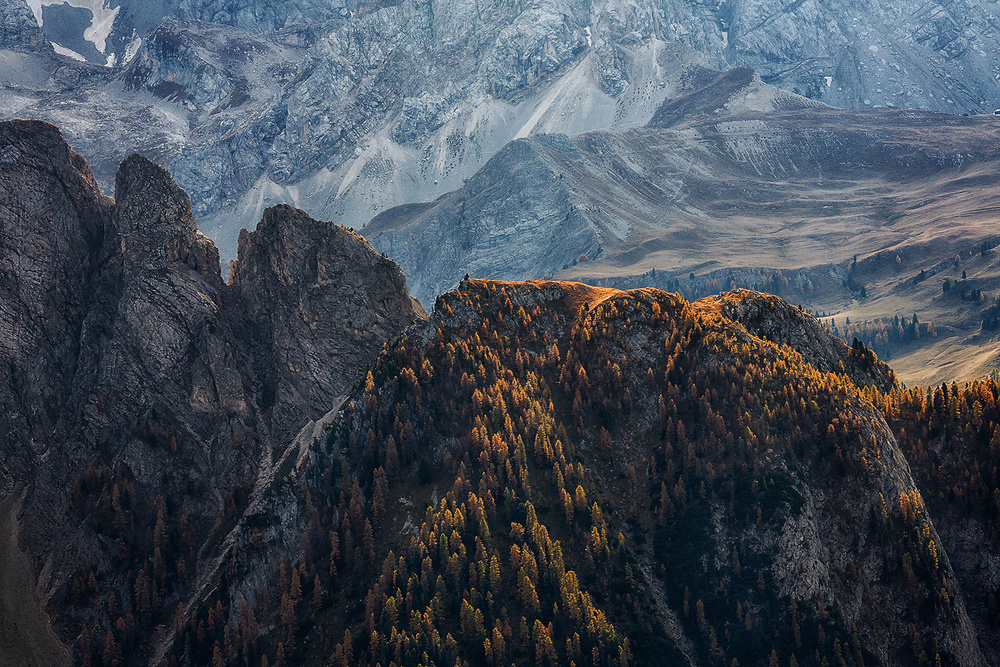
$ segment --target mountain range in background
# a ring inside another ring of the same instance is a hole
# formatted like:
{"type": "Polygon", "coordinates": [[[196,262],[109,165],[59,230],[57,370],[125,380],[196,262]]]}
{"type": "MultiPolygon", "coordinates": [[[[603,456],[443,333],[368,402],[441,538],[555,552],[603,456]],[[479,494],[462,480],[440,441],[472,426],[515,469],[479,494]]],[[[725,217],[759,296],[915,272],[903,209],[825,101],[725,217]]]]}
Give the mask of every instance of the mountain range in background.
{"type": "Polygon", "coordinates": [[[838,110],[763,84],[750,70],[713,71],[692,71],[684,95],[665,102],[645,127],[576,136],[540,135],[511,142],[458,190],[427,204],[398,206],[377,216],[362,230],[375,246],[400,262],[415,295],[426,302],[455,285],[463,274],[522,280],[542,275],[619,287],[657,286],[695,298],[737,286],[778,293],[819,313],[836,313],[843,336],[857,336],[887,359],[907,383],[929,383],[983,376],[996,366],[994,294],[1000,277],[993,248],[997,243],[1000,119],[991,115],[963,117],[914,110],[838,110]],[[900,331],[923,318],[923,329],[900,331]]]}
{"type": "Polygon", "coordinates": [[[55,121],[91,160],[98,180],[108,189],[121,159],[139,151],[167,165],[192,196],[194,210],[227,259],[235,256],[235,232],[258,218],[267,204],[286,202],[357,228],[391,205],[431,200],[458,187],[510,140],[531,134],[621,129],[645,125],[662,100],[677,96],[690,66],[754,68],[768,84],[838,107],[893,106],[959,113],[989,112],[1000,105],[1000,71],[992,45],[996,28],[990,3],[929,4],[740,2],[709,5],[672,1],[643,5],[615,0],[592,3],[449,2],[357,3],[284,2],[32,2],[6,0],[0,114],[55,121]],[[52,53],[75,49],[87,62],[52,53]]]}

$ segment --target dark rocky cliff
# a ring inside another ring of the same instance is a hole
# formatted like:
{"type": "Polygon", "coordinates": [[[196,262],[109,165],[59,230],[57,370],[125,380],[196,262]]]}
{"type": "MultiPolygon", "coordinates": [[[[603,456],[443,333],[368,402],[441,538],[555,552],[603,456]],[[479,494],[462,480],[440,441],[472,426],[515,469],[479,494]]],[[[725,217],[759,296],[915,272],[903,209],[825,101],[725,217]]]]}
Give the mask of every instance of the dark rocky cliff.
{"type": "Polygon", "coordinates": [[[243,230],[239,242],[239,258],[233,263],[229,284],[243,304],[253,332],[260,337],[251,344],[259,350],[257,375],[262,385],[262,409],[269,412],[273,429],[285,439],[304,424],[330,409],[330,397],[342,394],[356,379],[364,359],[373,358],[384,342],[397,334],[403,326],[425,315],[422,306],[408,295],[404,276],[395,263],[376,252],[362,237],[346,229],[317,221],[297,209],[284,205],[268,209],[254,232],[243,230]]]}
{"type": "Polygon", "coordinates": [[[117,175],[114,201],[101,195],[84,160],[70,150],[55,127],[38,121],[0,123],[0,435],[0,494],[19,503],[20,546],[31,557],[39,603],[53,613],[53,624],[63,638],[73,639],[92,618],[89,584],[126,602],[148,568],[154,595],[183,600],[225,526],[236,521],[247,497],[288,446],[297,428],[329,411],[384,342],[426,314],[409,296],[401,270],[351,233],[286,207],[267,213],[257,232],[248,233],[230,286],[223,284],[216,246],[197,229],[187,195],[162,168],[137,154],[124,161],[117,175]],[[190,545],[180,562],[167,562],[167,537],[173,531],[190,545]]]}

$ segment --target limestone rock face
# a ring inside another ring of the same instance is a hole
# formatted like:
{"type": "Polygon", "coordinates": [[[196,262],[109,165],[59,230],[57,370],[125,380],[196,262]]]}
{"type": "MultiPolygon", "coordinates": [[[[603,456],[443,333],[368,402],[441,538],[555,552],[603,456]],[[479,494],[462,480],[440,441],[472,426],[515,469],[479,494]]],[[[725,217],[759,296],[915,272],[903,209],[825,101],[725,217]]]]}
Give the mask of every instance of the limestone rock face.
{"type": "Polygon", "coordinates": [[[95,252],[104,242],[105,226],[112,202],[99,194],[94,179],[82,158],[71,151],[53,126],[39,122],[0,124],[0,286],[4,298],[0,299],[0,359],[4,370],[0,384],[0,426],[6,447],[15,450],[0,459],[0,489],[6,495],[52,447],[49,439],[60,420],[65,401],[77,369],[81,340],[99,258],[95,252]]]}
{"type": "Polygon", "coordinates": [[[250,2],[243,0],[180,0],[174,10],[179,16],[192,17],[203,21],[229,25],[253,32],[272,32],[295,24],[309,22],[319,22],[343,16],[364,3],[341,0],[261,0],[250,2]]]}
{"type": "Polygon", "coordinates": [[[187,194],[176,184],[165,169],[135,153],[123,163],[116,179],[114,224],[124,240],[124,254],[133,263],[136,270],[160,269],[179,264],[194,270],[217,289],[222,287],[218,269],[220,256],[213,243],[197,229],[187,194]]]}
{"type": "Polygon", "coordinates": [[[375,246],[401,263],[410,273],[414,293],[426,303],[455,285],[463,275],[519,280],[545,275],[572,264],[582,253],[595,258],[600,254],[602,236],[613,231],[601,226],[581,203],[585,200],[575,189],[575,184],[561,175],[560,154],[583,157],[573,142],[564,136],[544,136],[511,142],[459,190],[428,205],[396,208],[379,215],[364,230],[375,246]]]}
{"type": "Polygon", "coordinates": [[[349,387],[368,360],[373,359],[384,341],[389,340],[410,323],[427,317],[422,307],[407,294],[405,278],[397,265],[379,254],[360,236],[345,229],[316,221],[298,209],[283,205],[268,209],[254,232],[241,231],[238,260],[234,261],[229,283],[244,306],[260,348],[259,376],[263,385],[263,409],[270,411],[274,431],[286,438],[305,423],[330,409],[330,398],[349,387]]]}
{"type": "MultiPolygon", "coordinates": [[[[425,313],[409,296],[400,269],[352,233],[288,208],[268,212],[258,232],[246,234],[246,251],[232,287],[222,283],[216,246],[197,229],[188,197],[163,168],[136,154],[124,161],[116,177],[115,200],[102,196],[84,160],[70,150],[57,129],[45,122],[0,122],[0,489],[0,498],[20,497],[20,544],[32,559],[42,604],[52,602],[58,624],[86,617],[86,608],[66,599],[68,582],[85,561],[106,588],[127,596],[129,563],[114,539],[120,529],[79,517],[77,507],[94,479],[104,479],[134,500],[121,502],[140,519],[136,498],[166,498],[187,519],[192,539],[205,541],[221,518],[233,519],[233,488],[249,495],[258,479],[266,479],[299,428],[329,411],[383,344],[425,313]]],[[[188,566],[196,571],[212,553],[209,548],[188,566]]]]}
{"type": "Polygon", "coordinates": [[[28,5],[22,0],[1,0],[0,5],[0,49],[22,52],[52,52],[52,47],[37,23],[28,5]]]}

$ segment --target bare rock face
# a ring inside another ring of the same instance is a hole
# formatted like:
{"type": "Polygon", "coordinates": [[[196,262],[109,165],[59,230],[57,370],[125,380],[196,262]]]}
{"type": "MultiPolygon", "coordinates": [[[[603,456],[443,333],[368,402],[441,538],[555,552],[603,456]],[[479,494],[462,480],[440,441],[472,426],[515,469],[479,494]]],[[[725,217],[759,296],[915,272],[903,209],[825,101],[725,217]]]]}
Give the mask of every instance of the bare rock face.
{"type": "Polygon", "coordinates": [[[330,398],[349,387],[365,364],[376,355],[383,342],[390,339],[410,323],[427,316],[421,305],[406,292],[406,281],[398,265],[377,253],[362,237],[343,228],[316,221],[299,210],[282,204],[266,211],[255,232],[241,231],[239,242],[239,258],[233,264],[229,284],[238,294],[259,340],[254,343],[260,349],[258,375],[262,384],[262,409],[269,411],[274,432],[287,438],[306,421],[331,409],[330,398]]]}
{"type": "Polygon", "coordinates": [[[181,0],[176,4],[177,15],[193,17],[206,21],[235,26],[245,30],[257,32],[267,32],[277,30],[296,23],[311,22],[318,22],[345,15],[364,3],[341,0],[263,0],[255,2],[246,2],[242,0],[181,0]]]}
{"type": "Polygon", "coordinates": [[[160,269],[179,263],[193,269],[218,289],[222,287],[219,271],[219,254],[213,243],[197,229],[187,194],[175,183],[166,170],[139,155],[133,155],[124,161],[116,179],[116,226],[124,239],[124,254],[136,263],[135,268],[160,269]]]}
{"type": "Polygon", "coordinates": [[[4,49],[21,52],[52,52],[52,47],[37,23],[27,3],[22,0],[0,0],[0,49],[4,49]]]}
{"type": "MultiPolygon", "coordinates": [[[[102,589],[127,600],[151,545],[145,543],[154,523],[177,521],[199,545],[237,517],[242,499],[261,480],[304,422],[323,416],[385,342],[425,313],[409,296],[400,269],[353,234],[286,207],[268,212],[257,233],[247,233],[232,287],[222,283],[217,248],[197,229],[188,197],[164,169],[137,154],[125,160],[117,174],[115,200],[102,196],[84,160],[70,150],[55,127],[41,122],[0,122],[0,419],[0,500],[20,497],[20,545],[30,556],[41,597],[64,640],[74,640],[91,613],[70,582],[92,573],[102,589]],[[104,522],[99,497],[113,498],[115,508],[104,522]]],[[[197,572],[212,550],[191,550],[183,571],[197,572]]],[[[177,584],[160,590],[180,600],[193,580],[177,584]]],[[[1,647],[27,638],[4,636],[1,647]]]]}
{"type": "Polygon", "coordinates": [[[0,292],[4,296],[0,301],[0,362],[3,368],[0,385],[0,426],[7,448],[0,462],[0,492],[8,494],[14,484],[49,448],[48,437],[59,420],[63,403],[54,397],[65,396],[76,370],[81,333],[97,258],[92,250],[101,244],[111,201],[101,197],[84,160],[70,150],[54,127],[42,122],[0,123],[0,292]]]}
{"type": "MultiPolygon", "coordinates": [[[[175,184],[166,171],[137,154],[124,161],[116,180],[116,199],[106,219],[105,243],[97,247],[97,269],[86,321],[94,333],[82,342],[74,384],[66,400],[73,408],[60,429],[88,446],[72,454],[72,467],[86,467],[110,452],[126,462],[137,481],[152,489],[162,485],[183,496],[186,484],[197,482],[217,491],[190,502],[189,511],[211,517],[221,510],[223,492],[252,472],[271,444],[265,431],[258,428],[247,350],[237,344],[223,308],[224,294],[215,246],[197,230],[186,194],[175,184]]],[[[51,486],[58,490],[65,468],[52,468],[51,486]]]]}

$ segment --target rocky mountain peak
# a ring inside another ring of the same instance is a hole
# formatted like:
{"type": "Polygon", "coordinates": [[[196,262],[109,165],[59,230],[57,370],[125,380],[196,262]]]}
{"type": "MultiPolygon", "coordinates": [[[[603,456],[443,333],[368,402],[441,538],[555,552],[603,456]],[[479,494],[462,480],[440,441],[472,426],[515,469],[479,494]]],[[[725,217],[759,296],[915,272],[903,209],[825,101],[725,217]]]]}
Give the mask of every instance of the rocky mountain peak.
{"type": "Polygon", "coordinates": [[[48,429],[54,425],[62,405],[45,398],[60,393],[75,372],[77,346],[90,292],[90,272],[94,263],[93,247],[100,241],[110,203],[99,195],[94,179],[82,158],[71,151],[57,128],[47,123],[36,121],[12,121],[0,123],[0,317],[0,362],[6,370],[0,385],[0,428],[6,435],[3,440],[24,448],[23,457],[7,449],[0,470],[0,490],[7,490],[17,475],[11,472],[41,453],[27,445],[33,440],[44,442],[48,429]]]}
{"type": "MultiPolygon", "coordinates": [[[[52,242],[58,244],[60,252],[79,253],[103,234],[103,223],[99,220],[110,203],[98,193],[96,181],[85,160],[70,149],[60,130],[50,123],[34,120],[13,120],[0,123],[0,201],[0,209],[10,213],[9,224],[28,224],[33,231],[41,232],[51,225],[52,242]],[[43,213],[46,218],[31,220],[25,217],[29,210],[43,213]],[[83,246],[75,243],[81,235],[87,239],[83,246]]],[[[26,232],[9,240],[28,244],[34,242],[26,232]]]]}
{"type": "MultiPolygon", "coordinates": [[[[399,268],[350,231],[315,221],[289,206],[269,211],[258,232],[248,234],[232,287],[221,282],[218,250],[197,228],[188,197],[166,170],[138,154],[124,160],[116,177],[116,200],[102,196],[84,160],[71,151],[55,126],[31,121],[0,123],[0,366],[10,371],[0,374],[0,502],[19,497],[20,546],[31,563],[16,586],[0,586],[0,605],[19,604],[18,614],[50,614],[55,623],[73,627],[69,641],[80,632],[80,598],[66,595],[81,567],[122,600],[134,589],[134,572],[120,566],[123,551],[108,551],[115,539],[141,551],[150,536],[121,522],[87,521],[95,497],[122,492],[128,521],[151,527],[161,518],[186,522],[186,534],[199,549],[225,520],[232,523],[257,485],[267,485],[275,465],[302,424],[327,414],[383,344],[424,313],[409,296],[399,268]],[[157,497],[171,499],[167,510],[152,503],[157,497]],[[36,589],[46,596],[24,609],[36,589]]],[[[21,628],[0,624],[0,664],[8,664],[5,647],[32,644],[21,628]]],[[[210,569],[193,546],[182,572],[210,569]]],[[[172,596],[194,595],[196,582],[180,575],[172,596]]],[[[9,664],[50,664],[27,657],[9,664]]],[[[9,575],[0,557],[0,580],[9,575]]]]}
{"type": "Polygon", "coordinates": [[[72,196],[81,195],[83,190],[89,191],[96,187],[96,182],[86,162],[82,157],[71,150],[60,130],[53,124],[38,120],[9,120],[0,122],[0,170],[5,171],[4,183],[9,186],[19,183],[25,186],[32,184],[45,173],[65,182],[67,193],[72,196]]]}
{"type": "Polygon", "coordinates": [[[693,68],[689,75],[685,93],[664,101],[657,109],[647,126],[651,128],[670,128],[698,116],[731,116],[749,111],[766,112],[783,109],[798,109],[824,106],[817,101],[785,91],[763,82],[756,71],[747,67],[737,67],[723,72],[708,68],[693,68]]]}
{"type": "Polygon", "coordinates": [[[219,254],[213,242],[198,230],[191,208],[190,199],[184,190],[177,185],[167,170],[139,154],[133,154],[123,162],[116,177],[114,222],[123,240],[123,247],[126,257],[147,269],[164,267],[169,264],[180,262],[186,264],[200,273],[215,286],[221,288],[222,282],[219,272],[219,254]]]}
{"type": "MultiPolygon", "coordinates": [[[[346,285],[337,281],[350,269],[357,268],[357,261],[368,270],[360,273],[364,280],[354,286],[361,287],[363,283],[372,288],[398,289],[405,285],[405,278],[397,264],[377,253],[363,237],[353,231],[332,223],[317,221],[304,212],[288,205],[279,205],[265,210],[263,217],[253,232],[244,229],[240,231],[238,258],[233,264],[229,284],[239,288],[253,281],[264,281],[273,287],[296,288],[304,284],[317,288],[347,290],[346,285]]],[[[416,302],[410,299],[407,309],[419,314],[424,309],[416,302]]]]}
{"type": "MultiPolygon", "coordinates": [[[[287,205],[279,205],[265,210],[261,220],[253,232],[241,228],[238,243],[238,261],[234,263],[230,283],[239,283],[242,279],[239,274],[249,271],[270,271],[281,283],[288,284],[294,281],[300,270],[310,270],[310,264],[315,264],[315,258],[303,255],[302,250],[323,235],[328,225],[315,220],[303,211],[287,205]]],[[[335,234],[343,233],[343,228],[335,227],[335,234]]],[[[317,267],[313,266],[311,273],[315,273],[317,267]]]]}
{"type": "Polygon", "coordinates": [[[192,233],[196,228],[188,196],[173,180],[169,173],[163,168],[141,155],[133,154],[122,163],[116,178],[115,198],[119,209],[118,219],[121,232],[125,234],[148,231],[164,225],[176,229],[183,234],[192,233]]]}
{"type": "Polygon", "coordinates": [[[376,354],[382,343],[411,322],[427,317],[419,303],[408,296],[405,277],[397,264],[378,254],[362,237],[340,226],[314,220],[302,211],[283,204],[266,210],[255,231],[240,231],[238,259],[233,263],[229,286],[236,292],[261,339],[256,342],[266,351],[261,372],[266,381],[264,408],[270,409],[275,430],[287,433],[333,408],[329,398],[349,386],[359,364],[376,354]]]}

